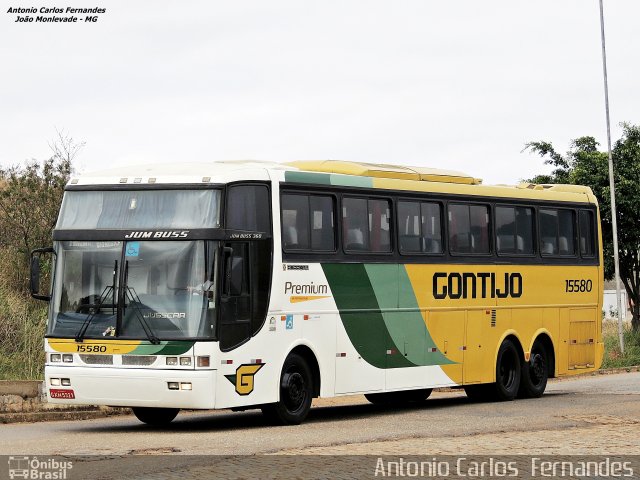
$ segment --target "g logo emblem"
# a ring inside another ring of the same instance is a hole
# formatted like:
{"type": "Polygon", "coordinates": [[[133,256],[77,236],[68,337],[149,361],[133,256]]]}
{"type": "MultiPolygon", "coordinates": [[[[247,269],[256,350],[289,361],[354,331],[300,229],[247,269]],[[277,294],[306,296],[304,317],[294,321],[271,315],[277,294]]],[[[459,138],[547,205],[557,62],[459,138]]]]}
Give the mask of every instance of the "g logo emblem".
{"type": "Polygon", "coordinates": [[[254,375],[264,366],[264,362],[259,364],[244,364],[239,366],[236,370],[236,375],[224,375],[231,383],[235,385],[235,389],[238,394],[244,396],[248,395],[254,391],[254,375]]]}

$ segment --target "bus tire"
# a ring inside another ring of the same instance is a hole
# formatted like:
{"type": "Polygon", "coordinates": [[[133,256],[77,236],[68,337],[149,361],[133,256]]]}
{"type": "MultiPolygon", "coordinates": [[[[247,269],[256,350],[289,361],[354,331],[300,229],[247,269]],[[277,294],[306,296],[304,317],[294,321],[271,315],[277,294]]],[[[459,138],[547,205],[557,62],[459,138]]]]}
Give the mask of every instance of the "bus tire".
{"type": "Polygon", "coordinates": [[[162,408],[140,407],[133,407],[132,410],[135,416],[142,422],[148,425],[155,426],[160,426],[169,425],[179,412],[179,409],[175,408],[162,408]]]}
{"type": "Polygon", "coordinates": [[[264,415],[270,420],[275,423],[283,425],[298,425],[306,418],[310,410],[313,394],[313,380],[311,371],[304,358],[296,354],[290,354],[285,361],[282,370],[280,381],[280,400],[276,403],[265,405],[261,407],[264,415]]]}
{"type": "Polygon", "coordinates": [[[503,341],[498,352],[496,363],[496,382],[490,386],[490,395],[493,400],[502,401],[507,401],[514,400],[518,393],[521,381],[522,371],[519,351],[511,340],[507,339],[503,341]]]}
{"type": "Polygon", "coordinates": [[[531,350],[529,362],[523,362],[521,380],[519,392],[519,397],[524,398],[537,398],[543,395],[546,388],[548,377],[548,354],[542,341],[536,340],[531,350]]]}
{"type": "Polygon", "coordinates": [[[432,389],[420,389],[416,390],[410,390],[394,392],[374,393],[364,395],[369,402],[375,405],[401,405],[411,403],[419,403],[424,401],[429,397],[432,392],[432,389]]]}

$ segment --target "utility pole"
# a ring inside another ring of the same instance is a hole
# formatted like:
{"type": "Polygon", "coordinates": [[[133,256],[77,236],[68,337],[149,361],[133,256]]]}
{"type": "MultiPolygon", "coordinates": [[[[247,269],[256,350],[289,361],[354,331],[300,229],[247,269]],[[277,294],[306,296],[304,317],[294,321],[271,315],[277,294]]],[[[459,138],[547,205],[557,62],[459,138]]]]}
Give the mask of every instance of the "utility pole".
{"type": "Polygon", "coordinates": [[[614,173],[611,143],[610,118],[609,108],[608,87],[604,23],[603,0],[599,0],[601,33],[602,58],[605,100],[606,122],[608,146],[608,162],[609,172],[610,194],[613,235],[613,243],[615,274],[617,305],[618,331],[621,353],[624,353],[624,349],[621,293],[620,280],[619,259],[617,225],[617,218],[615,198],[615,190],[614,173]]]}

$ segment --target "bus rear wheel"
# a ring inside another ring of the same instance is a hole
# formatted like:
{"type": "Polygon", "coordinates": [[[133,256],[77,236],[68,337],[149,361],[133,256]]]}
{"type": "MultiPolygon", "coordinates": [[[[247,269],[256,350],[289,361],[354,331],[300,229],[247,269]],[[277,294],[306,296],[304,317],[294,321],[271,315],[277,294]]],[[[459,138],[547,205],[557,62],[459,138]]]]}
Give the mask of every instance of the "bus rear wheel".
{"type": "Polygon", "coordinates": [[[519,352],[512,340],[507,339],[503,341],[498,352],[496,363],[496,382],[491,384],[468,385],[464,386],[465,392],[469,398],[475,401],[507,401],[514,400],[519,392],[522,374],[522,370],[519,352]]]}
{"type": "Polygon", "coordinates": [[[310,410],[313,394],[313,381],[311,371],[305,360],[300,355],[294,354],[290,354],[285,361],[283,367],[280,382],[280,400],[276,403],[264,405],[262,408],[263,413],[269,420],[282,425],[298,425],[306,418],[310,410]]]}
{"type": "Polygon", "coordinates": [[[514,400],[518,393],[520,385],[522,372],[521,367],[520,355],[512,340],[506,339],[502,344],[498,352],[496,364],[496,381],[491,390],[493,400],[506,401],[514,400]]]}
{"type": "Polygon", "coordinates": [[[531,350],[529,362],[523,362],[522,375],[519,393],[519,396],[523,398],[537,398],[543,395],[546,388],[548,377],[548,355],[544,344],[537,339],[531,350]]]}
{"type": "Polygon", "coordinates": [[[432,392],[432,389],[419,389],[417,390],[411,390],[395,392],[390,392],[366,394],[364,396],[369,402],[375,405],[400,405],[410,403],[417,403],[425,401],[429,397],[432,392]]]}
{"type": "Polygon", "coordinates": [[[161,408],[139,407],[133,407],[132,410],[135,416],[143,423],[153,426],[161,426],[168,425],[176,417],[180,410],[176,408],[161,408]]]}

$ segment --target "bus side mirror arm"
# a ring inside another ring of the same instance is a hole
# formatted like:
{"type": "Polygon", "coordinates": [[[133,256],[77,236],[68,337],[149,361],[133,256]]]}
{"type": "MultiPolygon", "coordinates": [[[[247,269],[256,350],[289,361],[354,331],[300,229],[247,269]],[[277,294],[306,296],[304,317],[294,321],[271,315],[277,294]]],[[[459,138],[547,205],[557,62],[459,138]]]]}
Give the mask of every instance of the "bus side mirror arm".
{"type": "Polygon", "coordinates": [[[47,247],[33,250],[30,255],[30,291],[32,298],[46,301],[50,301],[52,295],[39,295],[40,273],[40,255],[50,253],[55,254],[53,247],[47,247]]]}

